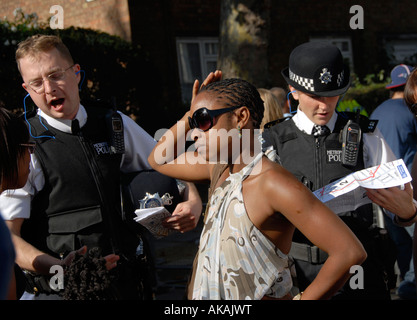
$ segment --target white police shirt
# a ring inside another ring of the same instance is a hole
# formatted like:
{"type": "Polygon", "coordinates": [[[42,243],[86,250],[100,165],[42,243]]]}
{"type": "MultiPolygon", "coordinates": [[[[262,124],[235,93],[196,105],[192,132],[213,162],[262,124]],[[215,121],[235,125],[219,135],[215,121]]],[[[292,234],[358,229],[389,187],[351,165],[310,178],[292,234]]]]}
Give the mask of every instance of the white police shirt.
{"type": "MultiPolygon", "coordinates": [[[[4,220],[13,220],[17,218],[22,218],[26,219],[30,217],[31,200],[37,193],[43,189],[45,182],[44,175],[40,164],[34,154],[31,155],[30,170],[28,180],[25,186],[20,189],[4,191],[0,196],[0,212],[4,220]]],[[[156,144],[155,140],[129,117],[121,113],[124,126],[124,132],[125,152],[122,157],[121,168],[121,172],[133,172],[147,169],[151,169],[147,159],[150,153],[156,144]]],[[[72,120],[56,119],[49,116],[43,113],[38,108],[38,113],[47,121],[47,125],[63,132],[71,133],[71,124],[72,120]]],[[[87,121],[87,112],[81,104],[79,110],[75,118],[79,121],[80,127],[83,127],[87,121]]]]}

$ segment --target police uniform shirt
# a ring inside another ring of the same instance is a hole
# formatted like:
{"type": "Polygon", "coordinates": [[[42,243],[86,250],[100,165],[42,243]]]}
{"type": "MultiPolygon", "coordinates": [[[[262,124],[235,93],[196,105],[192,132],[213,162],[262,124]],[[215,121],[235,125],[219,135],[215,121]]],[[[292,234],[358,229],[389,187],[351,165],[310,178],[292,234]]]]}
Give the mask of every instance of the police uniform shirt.
{"type": "MultiPolygon", "coordinates": [[[[366,168],[375,166],[384,163],[393,161],[397,159],[396,157],[384,139],[381,133],[377,127],[373,133],[367,133],[363,134],[363,146],[364,164],[366,168]]],[[[294,115],[290,121],[294,121],[295,125],[302,131],[311,135],[314,124],[306,115],[302,110],[298,110],[297,114],[294,115]]],[[[326,125],[330,130],[332,132],[333,132],[337,119],[338,115],[335,111],[334,113],[329,121],[326,125]]]]}
{"type": "MultiPolygon", "coordinates": [[[[0,196],[0,213],[5,220],[12,220],[18,218],[28,219],[30,216],[31,198],[43,189],[45,182],[44,175],[40,164],[33,153],[31,156],[30,171],[27,183],[23,188],[9,191],[4,191],[0,196]]],[[[122,157],[121,167],[121,171],[126,172],[131,172],[143,170],[151,168],[147,159],[150,153],[156,144],[155,140],[129,117],[121,113],[123,119],[124,131],[125,153],[122,157]]],[[[43,113],[38,108],[38,114],[46,121],[46,126],[50,126],[63,132],[71,133],[71,128],[72,120],[58,119],[53,118],[43,113]]],[[[81,128],[87,123],[87,112],[81,104],[79,110],[75,118],[79,121],[79,125],[81,128]]]]}

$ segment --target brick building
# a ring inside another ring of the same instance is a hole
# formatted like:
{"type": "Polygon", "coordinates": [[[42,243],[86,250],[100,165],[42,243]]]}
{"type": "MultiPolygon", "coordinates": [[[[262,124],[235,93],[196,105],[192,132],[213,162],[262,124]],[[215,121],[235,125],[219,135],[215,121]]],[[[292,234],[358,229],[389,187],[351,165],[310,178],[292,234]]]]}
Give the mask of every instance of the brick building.
{"type": "Polygon", "coordinates": [[[128,4],[128,0],[35,0],[2,0],[0,4],[0,19],[6,17],[9,21],[14,19],[13,13],[16,8],[21,8],[25,14],[37,13],[40,21],[48,21],[55,13],[50,11],[52,6],[57,5],[62,6],[64,13],[64,28],[71,26],[95,29],[103,31],[113,35],[117,35],[127,40],[131,40],[130,16],[128,4]]]}
{"type": "MultiPolygon", "coordinates": [[[[175,107],[183,100],[188,100],[194,79],[201,78],[217,67],[221,0],[158,0],[150,1],[128,0],[2,0],[0,7],[0,17],[13,18],[13,10],[20,6],[25,13],[36,12],[41,20],[47,20],[52,14],[48,12],[52,5],[61,5],[65,13],[65,28],[69,25],[98,29],[140,44],[152,59],[160,83],[154,84],[161,87],[162,103],[169,107],[175,107]]],[[[318,1],[296,0],[287,1],[279,0],[262,0],[269,11],[267,42],[268,58],[267,64],[268,72],[266,86],[285,85],[280,74],[281,69],[287,65],[290,52],[297,45],[306,41],[323,40],[331,41],[339,46],[354,71],[361,78],[368,74],[376,73],[382,69],[389,71],[392,66],[405,60],[410,63],[417,63],[411,57],[417,53],[417,21],[411,13],[417,11],[417,2],[412,0],[386,1],[360,1],[354,0],[338,1],[324,0],[318,1]],[[353,16],[349,9],[359,3],[364,11],[364,29],[351,29],[350,22],[353,16]]],[[[259,61],[255,61],[249,65],[255,67],[259,61]]]]}

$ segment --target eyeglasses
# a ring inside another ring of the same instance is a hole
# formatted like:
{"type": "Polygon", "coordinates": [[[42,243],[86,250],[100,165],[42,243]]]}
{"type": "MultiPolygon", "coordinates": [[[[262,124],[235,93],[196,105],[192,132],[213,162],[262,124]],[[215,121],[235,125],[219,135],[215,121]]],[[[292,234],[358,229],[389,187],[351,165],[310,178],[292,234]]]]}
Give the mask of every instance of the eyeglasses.
{"type": "Polygon", "coordinates": [[[29,153],[32,154],[35,152],[36,143],[32,142],[34,143],[18,144],[22,147],[24,147],[28,148],[29,153]]]}
{"type": "Polygon", "coordinates": [[[205,132],[211,129],[214,125],[213,121],[215,117],[225,113],[230,112],[238,108],[240,108],[240,106],[236,106],[234,107],[226,108],[215,110],[210,110],[206,108],[202,108],[195,111],[192,117],[188,117],[189,125],[191,129],[195,129],[196,128],[201,130],[205,132]]]}
{"type": "MultiPolygon", "coordinates": [[[[71,66],[64,70],[60,70],[52,73],[47,76],[48,81],[55,83],[57,83],[65,79],[65,74],[67,70],[71,69],[74,65],[71,66]]],[[[43,78],[41,79],[37,79],[29,82],[28,85],[30,88],[38,94],[44,93],[44,83],[45,79],[43,78]]]]}

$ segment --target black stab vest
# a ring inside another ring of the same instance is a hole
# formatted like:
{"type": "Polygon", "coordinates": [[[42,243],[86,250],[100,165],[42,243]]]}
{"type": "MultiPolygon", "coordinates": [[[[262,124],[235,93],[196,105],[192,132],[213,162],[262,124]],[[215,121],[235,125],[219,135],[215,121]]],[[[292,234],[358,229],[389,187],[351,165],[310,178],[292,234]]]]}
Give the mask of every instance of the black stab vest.
{"type": "Polygon", "coordinates": [[[363,157],[363,148],[361,146],[356,167],[346,167],[341,164],[342,148],[342,144],[339,140],[340,133],[347,121],[347,120],[339,116],[333,131],[330,135],[317,138],[301,131],[292,120],[286,121],[272,127],[267,131],[269,136],[266,140],[271,142],[280,158],[281,163],[285,168],[291,172],[302,182],[313,191],[349,174],[353,172],[364,168],[363,157]]]}
{"type": "Polygon", "coordinates": [[[105,107],[94,105],[86,107],[88,119],[84,127],[76,134],[65,133],[55,129],[42,120],[48,130],[40,123],[38,115],[29,119],[32,129],[32,136],[54,136],[55,139],[46,137],[35,139],[37,146],[35,153],[37,158],[41,165],[45,178],[45,187],[33,198],[30,219],[26,220],[22,226],[22,237],[37,248],[55,256],[62,255],[86,245],[90,248],[99,247],[103,250],[103,255],[111,253],[120,253],[120,247],[125,251],[134,252],[137,245],[137,238],[134,234],[130,235],[123,224],[121,212],[120,187],[120,172],[121,154],[111,154],[109,150],[109,130],[106,125],[106,115],[113,111],[105,107]]]}
{"type": "MultiPolygon", "coordinates": [[[[341,132],[349,119],[339,115],[336,122],[334,130],[330,135],[317,138],[301,131],[292,120],[284,121],[277,124],[266,130],[263,136],[266,142],[263,147],[274,146],[282,166],[293,174],[298,180],[305,184],[312,192],[353,172],[364,169],[363,156],[363,141],[361,141],[357,164],[355,167],[349,167],[342,165],[341,161],[342,151],[342,144],[339,138],[341,132]]],[[[360,229],[369,227],[373,220],[372,204],[368,204],[358,208],[354,211],[339,214],[346,223],[350,226],[352,230],[360,229]]],[[[300,233],[296,232],[294,236],[294,241],[301,242],[308,242],[300,233]]]]}

